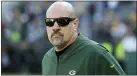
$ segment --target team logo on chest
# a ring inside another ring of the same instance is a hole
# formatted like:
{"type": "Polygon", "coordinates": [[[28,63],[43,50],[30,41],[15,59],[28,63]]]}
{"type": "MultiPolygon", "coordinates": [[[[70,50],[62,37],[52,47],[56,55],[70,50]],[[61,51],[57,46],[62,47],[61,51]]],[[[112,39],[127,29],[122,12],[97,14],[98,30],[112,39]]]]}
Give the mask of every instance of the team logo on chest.
{"type": "Polygon", "coordinates": [[[75,70],[71,70],[69,73],[69,75],[75,75],[76,73],[76,71],[75,70]]]}

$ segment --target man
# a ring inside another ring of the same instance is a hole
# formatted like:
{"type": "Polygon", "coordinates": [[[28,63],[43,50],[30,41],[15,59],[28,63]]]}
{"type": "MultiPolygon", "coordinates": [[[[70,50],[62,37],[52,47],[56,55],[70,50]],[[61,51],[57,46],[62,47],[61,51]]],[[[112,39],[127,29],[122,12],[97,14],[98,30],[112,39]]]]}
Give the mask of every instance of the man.
{"type": "Polygon", "coordinates": [[[54,2],[48,9],[46,13],[46,17],[45,21],[47,28],[47,32],[49,40],[54,47],[49,50],[45,55],[42,61],[42,74],[45,75],[92,75],[99,74],[97,75],[106,74],[125,74],[121,68],[118,63],[110,53],[104,48],[97,43],[93,41],[88,39],[78,32],[77,28],[78,28],[79,21],[76,17],[75,12],[73,7],[70,3],[66,2],[54,2]]]}

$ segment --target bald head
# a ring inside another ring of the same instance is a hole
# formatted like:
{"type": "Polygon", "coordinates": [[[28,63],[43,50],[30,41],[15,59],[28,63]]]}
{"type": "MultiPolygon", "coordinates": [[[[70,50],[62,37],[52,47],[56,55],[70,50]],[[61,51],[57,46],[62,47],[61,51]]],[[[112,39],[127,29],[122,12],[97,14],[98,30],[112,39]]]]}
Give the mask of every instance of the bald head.
{"type": "Polygon", "coordinates": [[[75,12],[73,7],[70,3],[66,2],[54,2],[48,9],[46,13],[46,17],[49,18],[53,18],[64,17],[68,17],[75,18],[76,17],[75,12]]]}

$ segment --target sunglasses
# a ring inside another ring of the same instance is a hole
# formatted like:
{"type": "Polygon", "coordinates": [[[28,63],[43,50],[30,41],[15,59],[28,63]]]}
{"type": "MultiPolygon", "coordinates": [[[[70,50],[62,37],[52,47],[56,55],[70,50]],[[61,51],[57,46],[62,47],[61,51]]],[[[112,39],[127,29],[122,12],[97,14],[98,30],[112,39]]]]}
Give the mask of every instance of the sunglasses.
{"type": "Polygon", "coordinates": [[[58,25],[62,27],[64,27],[68,25],[71,21],[75,20],[75,18],[62,17],[58,18],[45,18],[45,22],[46,26],[47,26],[51,27],[55,25],[54,24],[56,21],[58,25]]]}

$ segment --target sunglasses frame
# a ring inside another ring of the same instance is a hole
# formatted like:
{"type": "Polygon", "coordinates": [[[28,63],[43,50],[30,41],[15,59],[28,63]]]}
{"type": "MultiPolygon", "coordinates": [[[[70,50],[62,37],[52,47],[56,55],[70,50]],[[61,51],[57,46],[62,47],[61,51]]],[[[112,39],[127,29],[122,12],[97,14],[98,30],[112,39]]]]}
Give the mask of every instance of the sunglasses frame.
{"type": "Polygon", "coordinates": [[[76,18],[63,17],[59,17],[59,18],[45,18],[45,23],[47,27],[48,25],[50,27],[54,26],[54,24],[56,21],[58,25],[62,27],[63,27],[67,26],[70,22],[75,20],[76,18]],[[52,22],[50,26],[50,23],[49,25],[47,21],[46,23],[46,20],[48,20],[49,19],[49,22],[52,22]],[[64,25],[63,22],[61,24],[61,19],[64,19],[64,25]],[[52,19],[54,20],[51,20],[52,19]],[[67,20],[67,21],[66,22],[66,20],[67,20]]]}

